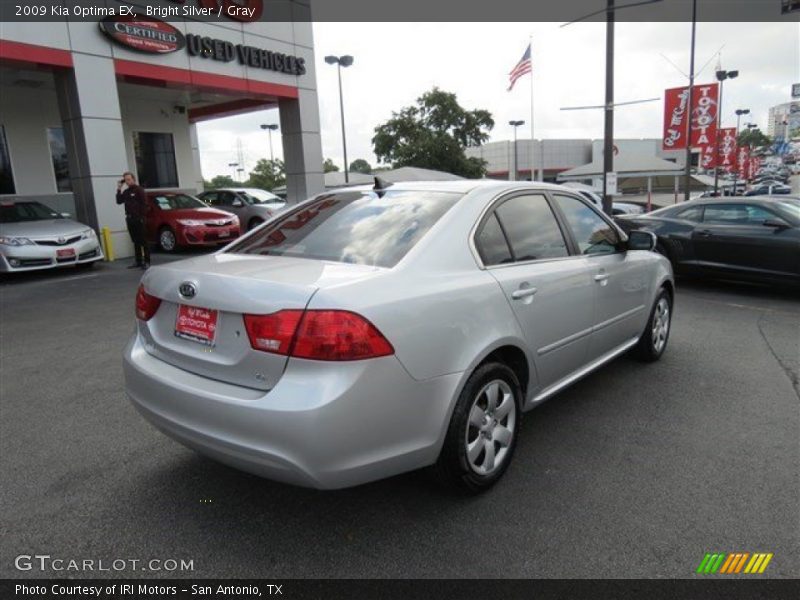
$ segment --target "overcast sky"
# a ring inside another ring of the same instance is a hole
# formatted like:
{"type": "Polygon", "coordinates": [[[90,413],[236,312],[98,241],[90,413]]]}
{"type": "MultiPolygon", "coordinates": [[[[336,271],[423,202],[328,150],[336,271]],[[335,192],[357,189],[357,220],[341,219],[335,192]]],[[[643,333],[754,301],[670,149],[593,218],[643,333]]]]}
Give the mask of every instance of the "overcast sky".
{"type": "MultiPolygon", "coordinates": [[[[375,127],[434,86],[456,94],[461,105],[468,109],[482,108],[491,111],[496,123],[491,133],[491,141],[510,139],[512,133],[507,121],[513,118],[527,121],[518,136],[530,137],[530,76],[522,77],[511,92],[507,92],[508,73],[520,58],[532,35],[536,139],[603,137],[603,110],[561,111],[560,107],[602,104],[604,97],[605,23],[580,23],[561,28],[559,23],[314,23],[323,154],[343,166],[336,69],[323,62],[325,54],[354,55],[354,65],[343,72],[349,162],[360,157],[375,165],[371,142],[375,127]]],[[[768,107],[790,100],[791,84],[800,82],[800,23],[697,23],[696,83],[712,82],[719,50],[723,69],[741,71],[738,78],[725,84],[723,100],[723,125],[735,126],[735,108],[751,108],[750,120],[766,131],[768,107]]],[[[689,59],[690,23],[616,23],[615,100],[619,102],[658,97],[658,102],[618,108],[615,114],[615,138],[660,138],[663,115],[663,89],[688,84],[689,59]]],[[[237,139],[241,139],[246,169],[250,170],[258,159],[269,155],[267,136],[258,125],[279,121],[276,109],[201,123],[199,128],[203,175],[232,174],[227,164],[236,160],[237,139]]],[[[276,157],[283,157],[279,135],[272,134],[276,157]]]]}

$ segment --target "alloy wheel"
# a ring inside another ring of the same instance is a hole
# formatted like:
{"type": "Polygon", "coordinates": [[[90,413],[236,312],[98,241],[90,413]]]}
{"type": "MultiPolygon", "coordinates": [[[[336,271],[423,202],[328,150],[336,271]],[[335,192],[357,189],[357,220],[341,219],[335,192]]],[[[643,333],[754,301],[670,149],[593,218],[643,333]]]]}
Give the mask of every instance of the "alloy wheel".
{"type": "Polygon", "coordinates": [[[658,355],[662,352],[666,344],[670,325],[670,307],[667,297],[661,297],[658,302],[654,314],[652,328],[652,341],[654,350],[658,355]]]}
{"type": "Polygon", "coordinates": [[[175,249],[176,243],[176,239],[174,233],[170,230],[166,229],[161,232],[159,238],[160,245],[162,249],[169,252],[175,249]]]}
{"type": "Polygon", "coordinates": [[[508,383],[501,379],[495,379],[486,384],[475,397],[470,410],[465,439],[467,460],[472,470],[481,475],[490,475],[502,466],[508,455],[515,429],[517,408],[513,392],[508,383]]]}

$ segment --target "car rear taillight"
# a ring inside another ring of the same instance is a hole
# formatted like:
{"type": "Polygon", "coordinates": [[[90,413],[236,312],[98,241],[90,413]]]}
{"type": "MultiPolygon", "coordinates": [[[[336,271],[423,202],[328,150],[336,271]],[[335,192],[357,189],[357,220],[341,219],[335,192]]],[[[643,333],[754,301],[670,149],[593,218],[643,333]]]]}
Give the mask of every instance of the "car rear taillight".
{"type": "Polygon", "coordinates": [[[141,320],[146,321],[153,317],[160,305],[161,301],[160,299],[147,293],[145,290],[143,285],[140,285],[137,292],[136,299],[136,317],[141,320]]]}
{"type": "Polygon", "coordinates": [[[261,351],[279,354],[288,355],[297,326],[303,314],[303,310],[284,310],[266,315],[244,315],[245,326],[252,348],[261,351]]]}
{"type": "Polygon", "coordinates": [[[358,360],[394,354],[394,348],[375,326],[363,317],[355,313],[338,310],[284,310],[268,315],[244,315],[244,321],[253,349],[300,358],[331,361],[341,361],[358,360]]]}

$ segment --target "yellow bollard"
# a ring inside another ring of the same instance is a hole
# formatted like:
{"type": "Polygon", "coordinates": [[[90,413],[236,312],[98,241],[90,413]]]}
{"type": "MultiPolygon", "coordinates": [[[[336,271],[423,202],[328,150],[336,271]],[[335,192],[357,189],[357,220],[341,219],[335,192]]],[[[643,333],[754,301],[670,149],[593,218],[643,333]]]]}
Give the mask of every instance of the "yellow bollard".
{"type": "Polygon", "coordinates": [[[109,262],[114,262],[114,257],[113,246],[111,238],[111,230],[107,227],[102,227],[101,231],[103,246],[105,256],[105,260],[109,262]]]}

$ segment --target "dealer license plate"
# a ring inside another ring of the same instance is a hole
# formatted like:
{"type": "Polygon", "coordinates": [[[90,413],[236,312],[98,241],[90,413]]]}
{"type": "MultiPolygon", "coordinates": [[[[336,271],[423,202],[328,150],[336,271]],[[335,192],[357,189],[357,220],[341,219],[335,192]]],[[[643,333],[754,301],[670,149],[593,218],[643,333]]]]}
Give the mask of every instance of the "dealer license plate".
{"type": "Polygon", "coordinates": [[[184,305],[179,305],[176,321],[175,330],[176,336],[198,342],[211,347],[214,343],[218,322],[218,311],[210,309],[203,308],[184,305]]]}
{"type": "Polygon", "coordinates": [[[65,249],[57,249],[57,258],[70,258],[75,256],[75,248],[67,248],[65,249]]]}

